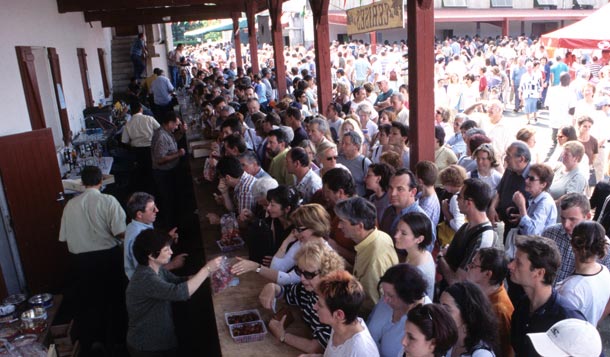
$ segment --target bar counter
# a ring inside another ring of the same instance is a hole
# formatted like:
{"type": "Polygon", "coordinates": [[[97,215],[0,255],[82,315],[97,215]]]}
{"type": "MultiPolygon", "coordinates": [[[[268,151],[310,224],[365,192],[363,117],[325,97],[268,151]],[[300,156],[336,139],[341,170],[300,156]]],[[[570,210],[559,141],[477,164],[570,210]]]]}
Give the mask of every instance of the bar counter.
{"type": "MultiPolygon", "coordinates": [[[[236,343],[232,338],[228,327],[225,321],[225,313],[254,309],[258,309],[267,327],[273,312],[265,309],[259,304],[258,295],[263,287],[268,281],[254,272],[250,272],[239,277],[239,285],[228,288],[212,297],[218,335],[222,355],[228,357],[249,356],[299,356],[302,352],[288,345],[280,343],[269,331],[263,341],[258,341],[246,343],[236,343]]],[[[212,195],[216,188],[214,184],[207,182],[199,182],[205,161],[204,157],[196,159],[190,158],[190,168],[193,179],[194,193],[198,208],[200,229],[202,237],[206,260],[222,255],[228,256],[233,261],[235,256],[248,257],[247,247],[228,253],[222,253],[216,243],[220,236],[220,227],[209,224],[206,214],[212,212],[222,214],[222,208],[216,204],[212,195]]],[[[295,321],[285,330],[292,334],[311,337],[311,331],[300,317],[301,313],[298,308],[289,307],[295,321]]],[[[287,305],[281,298],[277,303],[277,309],[287,305]]]]}

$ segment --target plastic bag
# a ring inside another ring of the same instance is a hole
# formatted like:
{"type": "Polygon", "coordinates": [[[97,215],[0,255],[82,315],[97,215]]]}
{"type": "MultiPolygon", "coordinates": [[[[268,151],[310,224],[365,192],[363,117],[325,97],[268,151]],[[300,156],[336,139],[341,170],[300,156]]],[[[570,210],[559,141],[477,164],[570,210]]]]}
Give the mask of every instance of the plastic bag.
{"type": "Polygon", "coordinates": [[[230,286],[233,279],[233,275],[231,272],[231,265],[230,265],[227,257],[223,257],[221,264],[218,270],[214,271],[211,276],[211,284],[214,294],[219,293],[226,289],[229,285],[230,286]]]}
{"type": "Polygon", "coordinates": [[[238,221],[236,217],[235,213],[229,213],[223,215],[220,220],[221,228],[221,242],[225,245],[231,245],[234,240],[233,238],[238,238],[240,235],[238,221]]]}

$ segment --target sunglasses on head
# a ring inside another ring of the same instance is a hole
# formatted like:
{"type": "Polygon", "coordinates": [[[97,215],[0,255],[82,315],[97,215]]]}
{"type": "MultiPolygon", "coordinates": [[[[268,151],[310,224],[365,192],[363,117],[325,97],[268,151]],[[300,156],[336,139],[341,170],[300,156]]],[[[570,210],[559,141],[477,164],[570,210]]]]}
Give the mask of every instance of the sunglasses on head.
{"type": "Polygon", "coordinates": [[[294,269],[295,271],[295,272],[299,277],[301,276],[308,280],[310,280],[314,278],[320,273],[319,271],[313,272],[305,271],[300,269],[297,264],[294,269]]]}

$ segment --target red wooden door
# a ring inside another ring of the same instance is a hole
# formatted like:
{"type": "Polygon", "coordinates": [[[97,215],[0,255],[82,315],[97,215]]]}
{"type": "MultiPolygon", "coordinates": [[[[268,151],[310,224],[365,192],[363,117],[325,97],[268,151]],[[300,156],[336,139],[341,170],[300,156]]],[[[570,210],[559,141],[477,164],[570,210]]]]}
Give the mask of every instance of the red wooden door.
{"type": "Polygon", "coordinates": [[[66,246],[58,240],[63,203],[56,201],[63,190],[51,129],[42,129],[13,135],[0,137],[0,173],[10,213],[12,225],[27,285],[31,293],[52,292],[61,291],[68,267],[68,255],[66,246]]]}

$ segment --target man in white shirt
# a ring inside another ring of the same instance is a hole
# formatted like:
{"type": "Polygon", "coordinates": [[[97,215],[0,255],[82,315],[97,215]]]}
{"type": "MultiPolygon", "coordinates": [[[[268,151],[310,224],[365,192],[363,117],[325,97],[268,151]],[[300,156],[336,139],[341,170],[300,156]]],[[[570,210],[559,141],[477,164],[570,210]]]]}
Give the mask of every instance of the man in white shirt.
{"type": "Polygon", "coordinates": [[[136,175],[134,179],[129,181],[135,190],[141,190],[147,192],[152,192],[152,170],[151,152],[150,150],[152,138],[154,131],[160,127],[159,123],[155,118],[143,114],[142,105],[138,102],[133,102],[131,105],[132,118],[124,126],[121,138],[121,142],[130,146],[135,155],[136,161],[136,175]]]}

